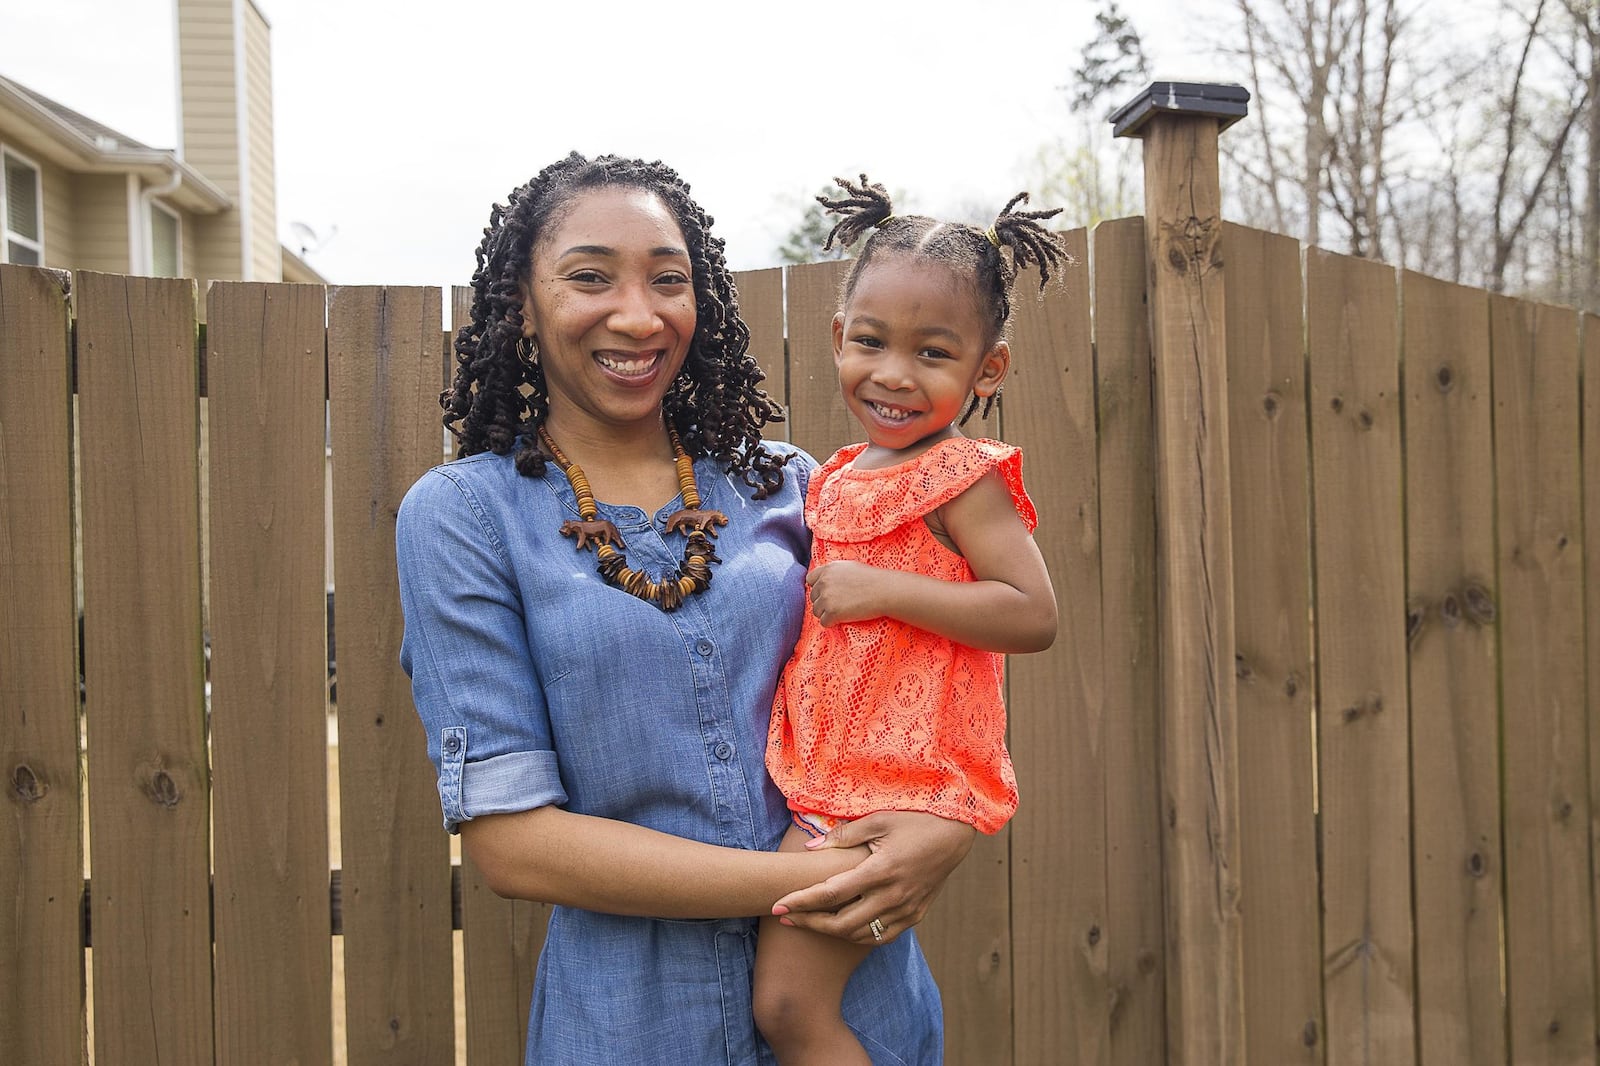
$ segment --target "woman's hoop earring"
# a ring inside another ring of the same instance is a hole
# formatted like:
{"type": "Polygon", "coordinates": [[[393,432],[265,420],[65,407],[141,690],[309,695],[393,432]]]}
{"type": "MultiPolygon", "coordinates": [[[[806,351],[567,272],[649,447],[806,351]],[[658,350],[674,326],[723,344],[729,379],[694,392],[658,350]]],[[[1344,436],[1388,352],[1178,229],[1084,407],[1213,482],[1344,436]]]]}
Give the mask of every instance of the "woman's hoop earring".
{"type": "Polygon", "coordinates": [[[536,366],[538,362],[539,350],[536,340],[530,337],[524,336],[518,339],[516,346],[516,351],[520,360],[530,366],[536,366]]]}

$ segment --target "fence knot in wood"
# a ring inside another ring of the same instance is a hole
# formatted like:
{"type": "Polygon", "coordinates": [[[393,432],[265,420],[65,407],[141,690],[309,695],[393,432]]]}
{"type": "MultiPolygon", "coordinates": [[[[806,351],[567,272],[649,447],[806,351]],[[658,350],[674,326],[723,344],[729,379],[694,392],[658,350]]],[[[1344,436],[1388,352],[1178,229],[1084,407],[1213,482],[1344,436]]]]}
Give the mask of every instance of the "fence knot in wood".
{"type": "MultiPolygon", "coordinates": [[[[1492,626],[1498,612],[1493,597],[1482,583],[1468,579],[1457,588],[1447,592],[1437,603],[1437,621],[1448,631],[1457,630],[1464,621],[1476,627],[1492,626]]],[[[1408,646],[1415,647],[1422,634],[1427,628],[1430,616],[1434,613],[1432,603],[1420,602],[1407,606],[1406,629],[1408,646]]]]}
{"type": "Polygon", "coordinates": [[[1483,626],[1490,625],[1496,620],[1497,612],[1495,600],[1487,588],[1480,583],[1469,581],[1462,587],[1461,596],[1467,618],[1476,624],[1483,626]]]}
{"type": "Polygon", "coordinates": [[[1213,270],[1221,268],[1221,219],[1215,215],[1202,219],[1192,216],[1178,220],[1161,220],[1161,248],[1158,260],[1164,260],[1173,273],[1183,277],[1190,274],[1202,279],[1213,270]]]}
{"type": "Polygon", "coordinates": [[[11,783],[14,794],[24,803],[35,803],[43,799],[49,790],[48,783],[40,780],[31,767],[24,763],[16,766],[12,774],[11,783]]]}
{"type": "Polygon", "coordinates": [[[175,778],[166,767],[158,762],[153,764],[147,763],[139,768],[138,777],[139,788],[151,802],[162,808],[169,810],[175,809],[184,799],[184,791],[175,778]]]}
{"type": "Polygon", "coordinates": [[[1348,724],[1354,723],[1364,718],[1375,717],[1383,712],[1384,704],[1381,695],[1370,693],[1352,705],[1345,708],[1342,713],[1343,721],[1348,724]]]}

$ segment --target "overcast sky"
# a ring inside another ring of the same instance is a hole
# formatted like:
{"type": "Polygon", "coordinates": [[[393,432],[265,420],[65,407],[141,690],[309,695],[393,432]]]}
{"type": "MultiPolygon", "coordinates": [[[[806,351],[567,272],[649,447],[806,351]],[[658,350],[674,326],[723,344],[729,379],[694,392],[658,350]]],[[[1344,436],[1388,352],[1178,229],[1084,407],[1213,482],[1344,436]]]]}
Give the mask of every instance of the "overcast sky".
{"type": "MultiPolygon", "coordinates": [[[[915,197],[917,207],[937,214],[972,202],[1000,206],[1017,188],[1024,161],[1043,141],[1079,125],[1061,91],[1093,30],[1097,4],[1083,0],[859,0],[853,3],[712,2],[667,4],[631,0],[500,3],[466,0],[257,0],[272,27],[279,225],[285,244],[298,245],[289,225],[299,222],[319,236],[306,258],[335,283],[465,284],[490,204],[569,149],[661,158],[679,170],[710,214],[736,268],[768,266],[805,198],[834,175],[861,171],[915,197]]],[[[175,146],[177,119],[173,0],[0,0],[0,73],[153,147],[175,146]]],[[[1240,81],[1192,44],[1194,4],[1168,0],[1124,0],[1160,76],[1240,81]]]]}

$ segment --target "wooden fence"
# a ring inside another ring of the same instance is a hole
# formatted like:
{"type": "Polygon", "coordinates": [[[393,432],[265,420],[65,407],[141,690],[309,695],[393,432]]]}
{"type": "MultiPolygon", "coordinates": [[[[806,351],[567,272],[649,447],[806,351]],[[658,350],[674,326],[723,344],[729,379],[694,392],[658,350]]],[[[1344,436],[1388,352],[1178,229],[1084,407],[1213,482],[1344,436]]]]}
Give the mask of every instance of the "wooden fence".
{"type": "MultiPolygon", "coordinates": [[[[1230,583],[1218,593],[1235,667],[1203,732],[1186,736],[1157,658],[1171,642],[1173,494],[1216,467],[1182,460],[1154,368],[1147,226],[1129,218],[1068,235],[1080,264],[1044,301],[1021,300],[1003,408],[981,431],[1021,444],[1063,620],[1055,648],[1010,663],[1011,742],[1024,802],[1011,826],[975,847],[921,932],[945,994],[950,1063],[1144,1066],[1168,1063],[1474,1066],[1596,1062],[1596,837],[1600,819],[1600,578],[1583,566],[1600,544],[1600,318],[1465,289],[1229,225],[1205,253],[1225,269],[1226,371],[1207,432],[1221,448],[1230,583]],[[1193,755],[1215,869],[1184,865],[1186,810],[1175,761],[1193,755]]],[[[401,493],[443,454],[436,402],[445,367],[440,290],[219,283],[209,291],[202,359],[192,282],[80,274],[0,266],[0,748],[7,798],[0,833],[0,1051],[8,1063],[80,1063],[90,1029],[98,1063],[452,1063],[462,1025],[471,1064],[517,1062],[543,908],[492,897],[469,866],[453,868],[398,649],[392,529],[401,493]],[[337,794],[329,796],[323,529],[331,521],[338,607],[337,794]],[[328,805],[337,798],[340,866],[330,878],[328,805]],[[325,447],[332,436],[333,505],[324,513],[325,447]],[[452,979],[452,929],[464,942],[464,972],[452,979]]],[[[819,456],[854,438],[826,354],[838,263],[741,274],[741,303],[773,391],[791,404],[790,438],[819,456]]]]}

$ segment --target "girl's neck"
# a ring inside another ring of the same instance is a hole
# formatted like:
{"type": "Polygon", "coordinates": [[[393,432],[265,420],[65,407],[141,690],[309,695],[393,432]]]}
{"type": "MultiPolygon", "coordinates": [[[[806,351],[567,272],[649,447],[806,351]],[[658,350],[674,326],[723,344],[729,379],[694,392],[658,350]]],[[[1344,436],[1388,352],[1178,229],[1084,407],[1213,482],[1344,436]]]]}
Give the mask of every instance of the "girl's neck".
{"type": "Polygon", "coordinates": [[[959,429],[953,424],[935,433],[931,434],[904,448],[894,449],[871,443],[854,459],[852,464],[855,468],[864,470],[885,469],[911,461],[942,441],[963,436],[959,429]]]}

